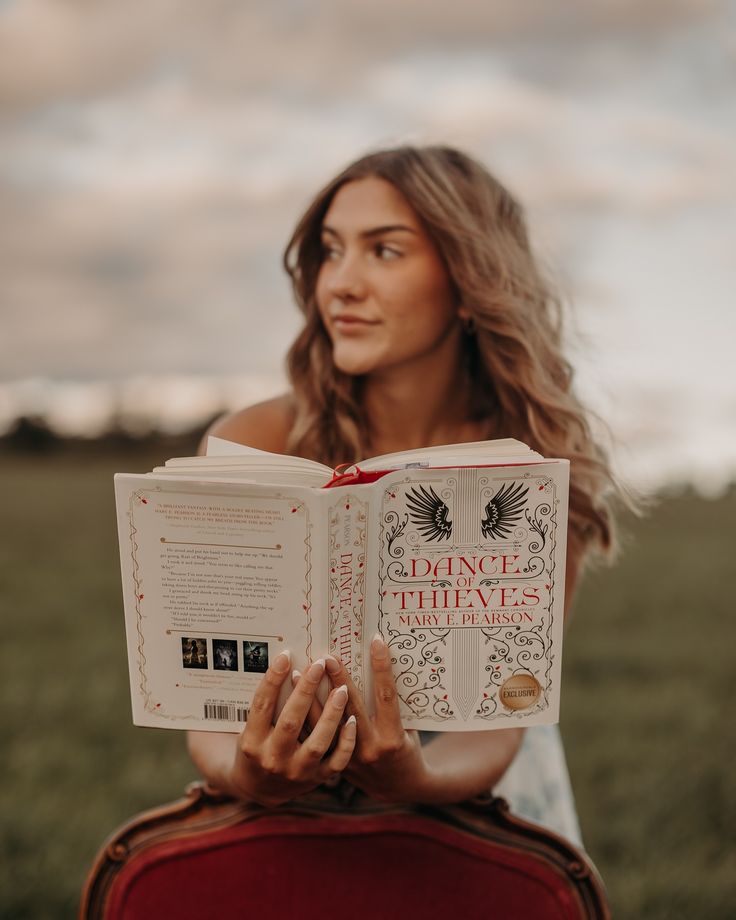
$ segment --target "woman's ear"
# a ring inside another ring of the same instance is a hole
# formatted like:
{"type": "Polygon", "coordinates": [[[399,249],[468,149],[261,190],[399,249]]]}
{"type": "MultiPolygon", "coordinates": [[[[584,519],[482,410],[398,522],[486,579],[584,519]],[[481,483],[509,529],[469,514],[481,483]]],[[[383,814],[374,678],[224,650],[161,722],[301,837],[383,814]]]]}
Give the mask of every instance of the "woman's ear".
{"type": "Polygon", "coordinates": [[[475,331],[475,321],[469,309],[465,305],[461,304],[458,308],[457,314],[465,333],[470,336],[474,335],[475,331]]]}

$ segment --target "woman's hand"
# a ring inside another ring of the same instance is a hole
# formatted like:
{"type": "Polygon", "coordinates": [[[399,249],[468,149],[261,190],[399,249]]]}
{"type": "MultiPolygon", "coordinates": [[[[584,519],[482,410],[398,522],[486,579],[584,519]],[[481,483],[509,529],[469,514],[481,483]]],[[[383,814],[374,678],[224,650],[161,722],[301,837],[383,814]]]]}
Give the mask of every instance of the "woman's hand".
{"type": "MultiPolygon", "coordinates": [[[[389,648],[379,635],[371,642],[371,658],[375,715],[369,717],[361,696],[344,667],[328,658],[328,674],[335,685],[346,685],[349,691],[348,710],[357,717],[357,741],[352,759],[344,774],[352,783],[374,798],[385,801],[435,803],[459,802],[488,791],[496,784],[515,757],[523,737],[523,728],[514,728],[467,732],[443,732],[426,748],[421,747],[417,732],[404,730],[401,723],[398,694],[393,676],[389,648]]],[[[314,719],[319,710],[313,709],[310,719],[314,719]]]]}
{"type": "Polygon", "coordinates": [[[273,720],[279,692],[291,669],[289,654],[281,652],[268,669],[254,695],[247,723],[237,742],[233,760],[222,770],[208,769],[206,740],[199,738],[200,732],[190,738],[190,750],[196,764],[211,783],[229,794],[268,806],[278,805],[311,791],[318,786],[332,779],[346,767],[353,753],[356,737],[355,719],[349,719],[340,727],[348,695],[345,687],[332,690],[310,733],[302,743],[299,739],[306,717],[315,702],[317,689],[324,673],[324,660],[315,661],[299,679],[274,725],[273,720]],[[333,750],[326,756],[337,734],[337,740],[333,750]]]}
{"type": "Polygon", "coordinates": [[[357,741],[354,754],[344,774],[351,782],[373,798],[385,801],[416,801],[431,800],[432,777],[425,761],[417,732],[404,730],[401,723],[397,691],[393,676],[389,648],[379,635],[371,642],[371,658],[375,715],[369,716],[361,696],[341,662],[334,665],[334,659],[328,659],[328,674],[335,687],[347,686],[348,692],[348,711],[357,718],[357,741]]]}

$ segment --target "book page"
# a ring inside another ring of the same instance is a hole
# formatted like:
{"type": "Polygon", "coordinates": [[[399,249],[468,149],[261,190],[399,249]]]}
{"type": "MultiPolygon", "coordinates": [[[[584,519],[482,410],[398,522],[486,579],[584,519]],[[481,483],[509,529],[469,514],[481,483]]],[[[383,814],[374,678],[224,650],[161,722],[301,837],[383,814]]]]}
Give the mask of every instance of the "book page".
{"type": "MultiPolygon", "coordinates": [[[[211,436],[207,440],[206,455],[195,459],[205,463],[216,462],[220,458],[236,458],[245,464],[255,461],[272,468],[284,465],[321,472],[327,481],[331,478],[333,470],[329,467],[317,462],[300,457],[261,450],[246,445],[211,436]]],[[[171,462],[188,462],[191,458],[175,458],[167,462],[167,466],[171,462]]]]}
{"type": "Polygon", "coordinates": [[[531,449],[523,442],[510,438],[420,448],[383,455],[366,459],[356,464],[361,470],[370,471],[405,468],[409,466],[428,467],[475,466],[508,462],[530,462],[534,459],[542,459],[541,455],[531,449]]]}
{"type": "Polygon", "coordinates": [[[141,725],[239,732],[247,716],[253,692],[276,653],[290,648],[295,666],[300,667],[313,656],[313,636],[324,635],[324,597],[312,586],[312,533],[314,512],[308,489],[284,489],[248,484],[209,483],[119,474],[115,479],[134,722],[141,725]]]}
{"type": "Polygon", "coordinates": [[[427,730],[474,730],[554,722],[558,720],[568,491],[568,461],[543,461],[535,464],[485,468],[407,470],[390,473],[375,484],[372,508],[377,530],[370,549],[377,545],[378,559],[370,559],[373,574],[368,597],[378,608],[378,626],[391,651],[405,727],[427,730]]]}

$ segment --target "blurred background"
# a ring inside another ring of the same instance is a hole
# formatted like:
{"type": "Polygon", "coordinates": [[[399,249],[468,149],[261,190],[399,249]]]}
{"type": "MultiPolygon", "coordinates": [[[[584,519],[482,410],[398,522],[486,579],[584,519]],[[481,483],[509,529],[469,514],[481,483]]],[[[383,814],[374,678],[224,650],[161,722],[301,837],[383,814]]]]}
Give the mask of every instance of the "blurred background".
{"type": "Polygon", "coordinates": [[[282,358],[299,322],[279,260],[294,223],[315,191],[346,163],[372,148],[404,142],[453,144],[479,157],[526,205],[535,246],[570,305],[569,344],[580,394],[610,425],[617,468],[626,481],[658,498],[645,521],[627,521],[619,567],[592,572],[581,592],[567,642],[562,727],[588,849],[604,875],[618,917],[731,917],[736,908],[735,795],[728,774],[736,746],[725,703],[733,693],[734,604],[723,597],[736,511],[736,376],[733,371],[736,189],[736,3],[717,0],[559,2],[341,3],[337,0],[273,0],[270,4],[184,0],[123,4],[97,0],[0,0],[0,599],[7,642],[2,685],[0,915],[13,918],[73,916],[83,875],[103,837],[133,811],[176,797],[192,775],[179,733],[130,727],[111,476],[116,470],[146,470],[168,456],[192,453],[205,423],[219,413],[277,393],[283,388],[282,358]]]}

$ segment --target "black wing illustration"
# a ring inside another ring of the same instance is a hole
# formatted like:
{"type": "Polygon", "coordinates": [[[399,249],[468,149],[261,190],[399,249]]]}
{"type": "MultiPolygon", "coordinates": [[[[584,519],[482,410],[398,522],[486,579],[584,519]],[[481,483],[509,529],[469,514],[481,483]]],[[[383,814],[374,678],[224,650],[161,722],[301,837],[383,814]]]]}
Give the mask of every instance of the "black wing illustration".
{"type": "Polygon", "coordinates": [[[529,486],[521,484],[511,483],[502,487],[488,503],[485,508],[485,517],[481,523],[482,536],[496,538],[508,536],[514,525],[520,520],[529,486]]]}
{"type": "Polygon", "coordinates": [[[417,525],[419,531],[428,541],[436,540],[449,539],[452,533],[452,522],[447,519],[449,511],[448,507],[436,493],[432,487],[419,486],[410,490],[406,499],[408,508],[412,522],[417,525]]]}

